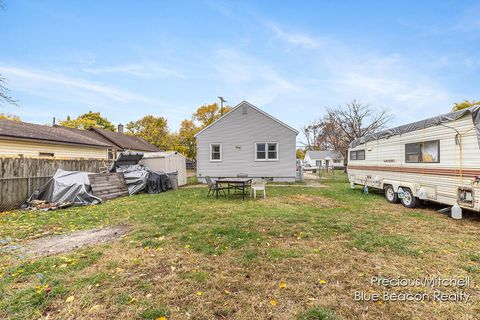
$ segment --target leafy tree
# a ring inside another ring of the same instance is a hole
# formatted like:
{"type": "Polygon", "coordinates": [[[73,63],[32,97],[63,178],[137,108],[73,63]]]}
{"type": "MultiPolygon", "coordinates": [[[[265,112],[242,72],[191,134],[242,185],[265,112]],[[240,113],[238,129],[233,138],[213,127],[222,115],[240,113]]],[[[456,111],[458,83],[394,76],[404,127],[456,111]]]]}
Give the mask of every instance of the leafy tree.
{"type": "Polygon", "coordinates": [[[305,150],[301,149],[296,149],[296,159],[298,159],[303,160],[305,156],[305,150]]]}
{"type": "Polygon", "coordinates": [[[0,113],[0,119],[11,120],[17,121],[21,121],[20,117],[16,115],[12,114],[10,114],[0,113]]]}
{"type": "Polygon", "coordinates": [[[190,159],[196,159],[196,140],[194,136],[201,129],[195,125],[194,121],[186,119],[181,122],[179,131],[177,135],[178,143],[176,144],[180,150],[178,150],[190,159]]]}
{"type": "MultiPolygon", "coordinates": [[[[209,125],[222,116],[220,108],[216,102],[212,104],[207,104],[200,107],[197,110],[192,116],[192,120],[196,121],[200,123],[200,127],[203,128],[209,125]]],[[[223,106],[223,114],[228,112],[232,109],[228,106],[223,106]]]]}
{"type": "MultiPolygon", "coordinates": [[[[194,136],[202,129],[209,125],[222,116],[220,108],[215,102],[211,104],[206,104],[199,107],[192,115],[191,119],[186,119],[182,121],[178,132],[171,135],[172,150],[173,149],[180,152],[191,159],[196,159],[196,140],[194,136]]],[[[228,106],[223,106],[223,115],[232,109],[228,106]]]]}
{"type": "Polygon", "coordinates": [[[91,127],[98,127],[107,130],[111,131],[115,131],[115,127],[108,119],[101,116],[100,112],[94,112],[90,111],[86,113],[79,116],[75,119],[71,119],[69,115],[66,120],[60,122],[59,124],[63,126],[80,129],[87,129],[91,127]]]}
{"type": "Polygon", "coordinates": [[[458,103],[454,103],[454,105],[452,109],[452,111],[456,111],[468,108],[474,106],[478,106],[480,105],[480,101],[473,101],[465,100],[463,101],[458,103]]]}
{"type": "Polygon", "coordinates": [[[167,121],[164,117],[156,117],[152,115],[148,115],[136,121],[132,121],[127,124],[126,128],[129,134],[135,135],[140,137],[144,139],[150,143],[162,149],[167,150],[171,149],[172,145],[172,138],[169,132],[167,121]]]}

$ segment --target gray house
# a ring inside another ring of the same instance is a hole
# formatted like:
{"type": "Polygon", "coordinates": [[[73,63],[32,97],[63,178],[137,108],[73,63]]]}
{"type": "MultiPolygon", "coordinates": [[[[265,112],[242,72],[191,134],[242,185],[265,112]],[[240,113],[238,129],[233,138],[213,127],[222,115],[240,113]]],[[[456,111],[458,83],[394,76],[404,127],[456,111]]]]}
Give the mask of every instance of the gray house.
{"type": "Polygon", "coordinates": [[[295,181],[296,171],[296,138],[298,131],[268,114],[246,101],[242,101],[229,112],[196,134],[197,144],[197,176],[199,180],[204,182],[204,177],[209,176],[213,178],[226,177],[235,177],[239,174],[246,174],[250,177],[270,179],[274,181],[295,181]]]}

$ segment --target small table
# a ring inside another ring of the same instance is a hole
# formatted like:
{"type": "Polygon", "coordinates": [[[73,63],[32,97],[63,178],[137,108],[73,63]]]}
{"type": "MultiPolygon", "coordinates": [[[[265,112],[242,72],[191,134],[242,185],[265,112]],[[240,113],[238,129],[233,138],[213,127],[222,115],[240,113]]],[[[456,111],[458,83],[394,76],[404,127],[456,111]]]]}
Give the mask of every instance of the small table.
{"type": "Polygon", "coordinates": [[[247,186],[251,185],[252,179],[250,178],[222,178],[216,180],[216,197],[218,200],[218,194],[219,190],[228,190],[228,194],[231,188],[235,190],[242,190],[243,201],[245,198],[245,190],[247,186]],[[227,184],[227,187],[221,187],[220,184],[227,184]]]}

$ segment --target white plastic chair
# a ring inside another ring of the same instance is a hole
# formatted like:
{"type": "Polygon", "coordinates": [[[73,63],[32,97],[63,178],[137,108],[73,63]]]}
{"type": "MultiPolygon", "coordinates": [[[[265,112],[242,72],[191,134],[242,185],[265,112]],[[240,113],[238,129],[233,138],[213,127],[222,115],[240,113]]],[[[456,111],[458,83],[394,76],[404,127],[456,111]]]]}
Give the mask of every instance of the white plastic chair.
{"type": "Polygon", "coordinates": [[[255,180],[257,181],[253,181],[251,186],[251,190],[253,193],[254,199],[256,199],[256,195],[257,191],[263,191],[263,197],[266,198],[266,181],[262,180],[255,180]]]}

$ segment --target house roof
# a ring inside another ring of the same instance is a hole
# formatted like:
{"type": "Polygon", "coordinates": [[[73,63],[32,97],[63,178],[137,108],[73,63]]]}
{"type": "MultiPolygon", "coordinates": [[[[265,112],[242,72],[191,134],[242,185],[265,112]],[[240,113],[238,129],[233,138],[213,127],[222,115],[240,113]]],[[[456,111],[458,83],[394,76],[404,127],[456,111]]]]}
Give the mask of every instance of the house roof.
{"type": "Polygon", "coordinates": [[[88,136],[80,134],[77,132],[66,130],[62,127],[35,124],[17,121],[1,119],[0,122],[0,137],[5,138],[28,140],[32,140],[55,143],[87,146],[108,148],[112,145],[106,143],[88,136]]]}
{"type": "Polygon", "coordinates": [[[250,103],[244,100],[238,104],[229,112],[225,114],[215,121],[209,125],[198,132],[195,136],[196,137],[200,134],[208,129],[214,125],[222,121],[224,118],[229,116],[233,111],[242,106],[246,105],[252,108],[271,119],[290,130],[298,134],[299,132],[295,129],[274,117],[250,103]]]}
{"type": "Polygon", "coordinates": [[[327,158],[336,159],[342,159],[343,157],[343,155],[341,153],[341,152],[333,150],[317,151],[312,151],[308,150],[307,153],[311,159],[323,159],[327,158]]]}
{"type": "Polygon", "coordinates": [[[95,133],[107,140],[115,146],[120,149],[129,150],[134,150],[141,151],[154,152],[163,151],[158,148],[140,137],[125,134],[117,132],[110,131],[95,127],[93,127],[88,130],[95,133]]]}
{"type": "Polygon", "coordinates": [[[114,144],[110,141],[102,136],[93,131],[80,129],[67,127],[56,125],[56,127],[73,132],[74,133],[94,139],[104,144],[107,144],[110,148],[114,148],[114,144]]]}

